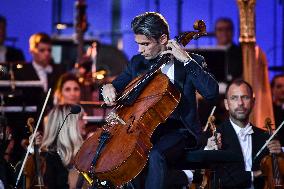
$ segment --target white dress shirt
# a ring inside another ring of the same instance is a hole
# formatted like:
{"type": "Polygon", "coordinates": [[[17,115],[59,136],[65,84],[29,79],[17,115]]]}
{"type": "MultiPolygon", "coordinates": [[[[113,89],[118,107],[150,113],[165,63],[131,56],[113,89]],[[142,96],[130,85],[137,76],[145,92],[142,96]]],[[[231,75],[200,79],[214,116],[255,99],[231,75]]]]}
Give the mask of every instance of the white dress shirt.
{"type": "MultiPolygon", "coordinates": [[[[161,68],[161,72],[168,76],[168,77],[173,84],[174,84],[174,62],[173,60],[163,66],[161,68]]],[[[190,58],[190,60],[184,63],[184,67],[185,66],[192,60],[194,60],[190,58]]],[[[197,62],[196,64],[198,64],[197,62]]]]}
{"type": "MultiPolygon", "coordinates": [[[[248,130],[251,126],[249,122],[244,128],[242,128],[237,125],[230,119],[230,123],[231,123],[238,137],[238,138],[241,148],[244,160],[245,166],[245,171],[250,171],[252,176],[251,178],[253,182],[253,173],[251,169],[252,169],[252,137],[251,135],[253,132],[252,128],[250,134],[247,134],[243,136],[241,136],[241,134],[243,130],[248,130]]],[[[250,189],[253,189],[253,183],[252,186],[251,185],[250,189]]]]}
{"type": "Polygon", "coordinates": [[[49,65],[45,67],[44,67],[33,61],[32,64],[40,80],[43,84],[44,92],[47,92],[48,88],[48,76],[47,74],[52,72],[53,71],[51,66],[49,65]]]}

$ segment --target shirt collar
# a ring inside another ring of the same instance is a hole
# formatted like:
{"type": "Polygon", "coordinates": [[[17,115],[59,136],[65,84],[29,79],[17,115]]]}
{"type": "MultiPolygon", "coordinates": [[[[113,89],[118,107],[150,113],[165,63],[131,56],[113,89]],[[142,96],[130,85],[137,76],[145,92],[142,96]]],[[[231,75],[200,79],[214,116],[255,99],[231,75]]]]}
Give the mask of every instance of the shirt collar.
{"type": "MultiPolygon", "coordinates": [[[[230,119],[230,122],[234,129],[236,133],[236,134],[240,134],[238,133],[242,130],[240,129],[244,129],[240,127],[236,124],[230,119]]],[[[250,126],[252,124],[248,123],[244,128],[246,128],[250,126]]]]}
{"type": "Polygon", "coordinates": [[[33,60],[32,64],[34,68],[38,71],[45,71],[46,73],[50,73],[54,70],[53,69],[51,65],[49,65],[45,67],[42,66],[34,61],[33,60]]]}

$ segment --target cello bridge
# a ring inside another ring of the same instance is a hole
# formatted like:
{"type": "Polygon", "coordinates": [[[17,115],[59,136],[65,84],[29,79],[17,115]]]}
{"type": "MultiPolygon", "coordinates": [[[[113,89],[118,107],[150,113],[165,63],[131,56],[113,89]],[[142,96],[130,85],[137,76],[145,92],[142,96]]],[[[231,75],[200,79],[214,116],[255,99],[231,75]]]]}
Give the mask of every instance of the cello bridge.
{"type": "Polygon", "coordinates": [[[119,115],[113,112],[110,112],[106,118],[107,125],[111,125],[109,126],[117,124],[121,124],[125,125],[126,123],[124,120],[119,117],[119,115]]]}

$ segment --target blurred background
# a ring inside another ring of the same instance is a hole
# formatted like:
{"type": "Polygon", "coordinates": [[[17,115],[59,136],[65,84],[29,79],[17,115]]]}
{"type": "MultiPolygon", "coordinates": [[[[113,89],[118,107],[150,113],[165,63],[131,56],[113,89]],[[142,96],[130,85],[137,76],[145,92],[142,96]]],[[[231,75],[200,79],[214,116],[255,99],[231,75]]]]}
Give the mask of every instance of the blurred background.
{"type": "MultiPolygon", "coordinates": [[[[234,42],[238,43],[239,29],[239,16],[237,4],[236,0],[227,0],[223,1],[217,0],[106,0],[102,1],[98,0],[86,0],[87,7],[86,9],[88,28],[84,38],[94,38],[100,42],[118,47],[129,57],[137,53],[137,49],[130,26],[130,23],[133,17],[146,11],[155,11],[159,12],[165,16],[169,23],[172,37],[176,36],[181,31],[191,30],[195,20],[200,19],[204,20],[207,26],[207,31],[210,33],[214,32],[215,21],[220,17],[228,17],[232,19],[235,27],[234,42]]],[[[31,35],[39,31],[47,33],[54,37],[67,37],[71,38],[74,34],[74,28],[72,27],[75,17],[75,4],[74,0],[1,0],[0,10],[0,14],[6,17],[8,21],[7,28],[8,40],[5,42],[16,46],[23,50],[26,60],[31,60],[28,45],[28,40],[31,35]],[[57,29],[56,23],[62,23],[67,24],[68,28],[61,30],[57,29]]],[[[256,37],[257,43],[265,52],[270,66],[283,66],[283,1],[279,0],[256,0],[256,37]]],[[[216,41],[213,35],[188,44],[195,47],[212,46],[216,45],[216,41]]],[[[270,79],[276,71],[270,71],[270,79]]]]}

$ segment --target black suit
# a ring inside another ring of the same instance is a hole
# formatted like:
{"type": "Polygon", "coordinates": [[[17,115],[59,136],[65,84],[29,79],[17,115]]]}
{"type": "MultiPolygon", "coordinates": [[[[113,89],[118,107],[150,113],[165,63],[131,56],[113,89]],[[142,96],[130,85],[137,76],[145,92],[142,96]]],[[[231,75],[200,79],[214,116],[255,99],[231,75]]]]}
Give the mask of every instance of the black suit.
{"type": "Polygon", "coordinates": [[[6,54],[5,56],[6,62],[21,61],[25,61],[25,59],[23,53],[20,49],[14,48],[15,47],[6,46],[6,54]]]}
{"type": "MultiPolygon", "coordinates": [[[[277,106],[274,102],[273,105],[274,115],[276,128],[278,128],[280,125],[284,120],[284,108],[281,106],[277,106]]],[[[284,127],[282,127],[277,135],[279,140],[280,140],[281,146],[284,146],[284,127]]]]}
{"type": "MultiPolygon", "coordinates": [[[[23,68],[17,70],[16,68],[15,71],[15,79],[18,80],[22,81],[35,80],[40,80],[38,75],[34,67],[33,67],[32,63],[28,63],[23,65],[23,68]]],[[[55,64],[51,64],[52,68],[52,72],[48,74],[47,73],[48,81],[48,88],[56,89],[55,88],[56,83],[59,78],[64,72],[65,70],[63,66],[61,65],[55,64]]]]}
{"type": "MultiPolygon", "coordinates": [[[[170,118],[166,122],[159,125],[152,137],[152,142],[154,145],[149,155],[148,166],[148,171],[144,188],[141,183],[134,184],[137,188],[158,189],[163,189],[171,187],[177,188],[178,186],[187,184],[187,179],[184,173],[180,171],[174,170],[174,163],[180,160],[184,152],[184,148],[191,142],[196,144],[194,138],[198,139],[201,131],[196,111],[196,90],[198,90],[203,97],[210,100],[215,98],[218,94],[218,85],[215,79],[206,71],[203,57],[199,55],[191,54],[192,59],[185,67],[183,63],[176,60],[174,62],[174,86],[181,92],[182,96],[180,103],[170,118]],[[177,178],[174,183],[169,181],[174,177],[177,178]],[[184,127],[188,129],[181,129],[184,127]]],[[[147,60],[141,55],[136,55],[131,60],[127,67],[112,83],[118,93],[122,92],[127,85],[136,77],[146,72],[150,69],[151,65],[155,64],[155,60],[147,60]]]]}
{"type": "MultiPolygon", "coordinates": [[[[175,59],[174,66],[174,84],[180,91],[182,95],[182,98],[175,112],[177,118],[181,120],[186,128],[190,131],[192,135],[199,137],[201,133],[201,129],[197,114],[196,97],[196,90],[207,100],[215,99],[218,95],[218,83],[206,69],[204,57],[196,54],[191,54],[192,59],[185,67],[182,63],[175,59]]],[[[148,71],[151,65],[153,65],[155,60],[147,60],[141,55],[135,55],[131,60],[124,71],[115,79],[112,83],[118,93],[122,92],[125,87],[136,77],[148,71]]]]}
{"type": "MultiPolygon", "coordinates": [[[[220,178],[222,188],[246,188],[251,186],[251,172],[245,170],[245,164],[243,160],[241,163],[224,164],[223,166],[218,169],[216,173],[218,178],[220,178]]],[[[239,142],[238,137],[234,129],[229,120],[228,120],[221,125],[217,129],[218,132],[221,133],[222,141],[222,149],[225,150],[231,151],[238,154],[242,154],[242,150],[239,142]]],[[[269,135],[263,131],[258,128],[253,126],[252,143],[252,160],[258,151],[263,145],[269,137],[269,135]]],[[[261,154],[252,164],[252,171],[260,170],[260,162],[264,156],[268,154],[268,150],[264,150],[261,154]]],[[[263,178],[258,178],[260,179],[255,179],[254,184],[255,189],[259,188],[263,188],[263,178]]]]}

